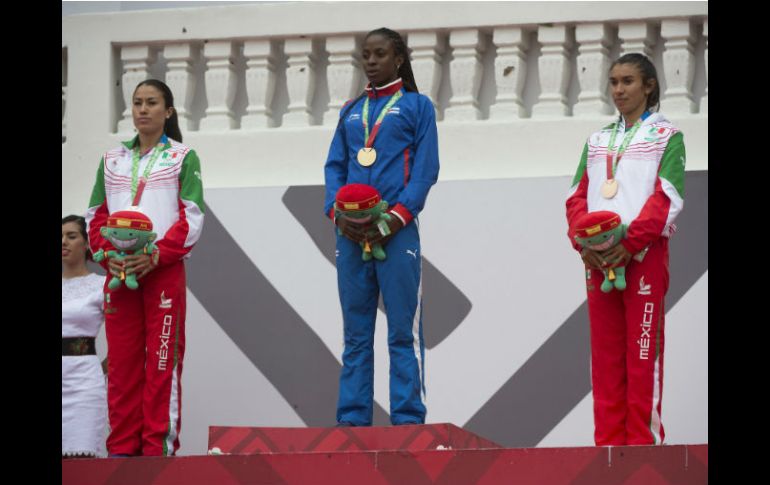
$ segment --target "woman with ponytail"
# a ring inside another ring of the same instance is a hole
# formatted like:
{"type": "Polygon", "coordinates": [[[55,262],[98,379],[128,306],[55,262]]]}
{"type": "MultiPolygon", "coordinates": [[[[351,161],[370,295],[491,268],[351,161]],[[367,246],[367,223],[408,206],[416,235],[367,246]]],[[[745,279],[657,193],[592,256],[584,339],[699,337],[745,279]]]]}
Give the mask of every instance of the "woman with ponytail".
{"type": "Polygon", "coordinates": [[[339,425],[368,426],[372,424],[373,406],[373,343],[379,295],[381,292],[387,314],[390,361],[390,418],[392,425],[425,423],[424,347],[422,325],[422,283],[420,242],[417,217],[424,206],[430,188],[437,180],[439,169],[437,133],[434,108],[430,99],[418,93],[406,44],[398,33],[385,27],[367,33],[362,50],[363,67],[369,82],[363,94],[343,107],[325,166],[325,212],[343,235],[337,237],[337,258],[338,286],[344,322],[344,347],[336,418],[339,425]],[[354,223],[343,216],[335,218],[334,207],[338,190],[348,184],[365,184],[375,188],[389,205],[388,231],[381,232],[375,227],[354,223]],[[360,244],[364,241],[385,246],[386,259],[362,261],[360,244]]]}
{"type": "Polygon", "coordinates": [[[595,427],[594,439],[597,446],[645,445],[662,444],[665,434],[661,419],[665,316],[664,301],[668,286],[668,240],[675,230],[674,221],[683,207],[685,163],[685,149],[682,132],[659,112],[660,88],[655,65],[641,53],[629,53],[614,61],[608,74],[613,101],[619,112],[617,120],[591,135],[585,144],[579,166],[566,202],[570,242],[584,261],[591,340],[591,371],[595,427]],[[618,223],[627,225],[627,233],[620,243],[602,251],[583,248],[575,241],[576,233],[582,237],[618,223]],[[600,286],[604,278],[603,270],[618,266],[625,267],[626,289],[601,291],[600,286]]]}
{"type": "Polygon", "coordinates": [[[108,394],[110,434],[107,440],[109,456],[172,455],[178,450],[181,421],[181,376],[185,345],[186,286],[184,262],[201,233],[204,215],[203,192],[199,160],[195,151],[183,144],[171,91],[162,81],[151,79],[138,83],[132,97],[132,116],[138,135],[106,153],[100,162],[87,214],[89,242],[92,252],[116,249],[100,233],[103,227],[148,229],[157,234],[154,243],[158,248],[150,254],[129,255],[123,260],[107,259],[101,264],[109,271],[104,285],[105,327],[108,346],[108,394]],[[124,277],[135,272],[140,283],[138,289],[130,289],[123,285],[112,291],[106,286],[113,276],[124,277]]]}

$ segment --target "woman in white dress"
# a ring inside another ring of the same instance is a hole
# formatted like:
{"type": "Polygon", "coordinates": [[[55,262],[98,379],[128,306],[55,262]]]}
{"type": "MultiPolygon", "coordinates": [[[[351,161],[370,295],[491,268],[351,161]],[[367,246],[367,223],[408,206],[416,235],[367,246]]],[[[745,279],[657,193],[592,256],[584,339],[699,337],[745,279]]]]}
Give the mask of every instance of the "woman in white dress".
{"type": "Polygon", "coordinates": [[[85,263],[89,256],[85,221],[83,217],[72,215],[62,219],[62,458],[106,456],[105,437],[107,422],[107,405],[104,373],[95,351],[95,338],[104,321],[103,308],[103,287],[104,277],[90,272],[85,263]]]}

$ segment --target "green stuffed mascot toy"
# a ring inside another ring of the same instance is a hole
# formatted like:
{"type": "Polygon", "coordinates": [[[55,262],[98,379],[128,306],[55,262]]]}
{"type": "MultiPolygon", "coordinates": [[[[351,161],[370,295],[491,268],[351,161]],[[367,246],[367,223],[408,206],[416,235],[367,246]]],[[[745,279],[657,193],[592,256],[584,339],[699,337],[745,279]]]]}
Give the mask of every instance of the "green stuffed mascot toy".
{"type": "MultiPolygon", "coordinates": [[[[392,217],[387,211],[388,203],[382,199],[379,193],[374,187],[364,184],[347,184],[339,189],[335,198],[335,219],[343,217],[350,221],[363,225],[371,225],[384,236],[390,235],[390,229],[387,223],[392,217]]],[[[362,261],[369,261],[373,257],[378,260],[386,260],[386,254],[380,243],[372,244],[365,241],[360,243],[363,251],[362,256],[362,261]]],[[[343,234],[338,228],[338,234],[343,234]]]]}
{"type": "MultiPolygon", "coordinates": [[[[157,264],[159,253],[157,246],[153,243],[157,235],[152,230],[152,223],[150,219],[133,206],[130,210],[118,211],[110,215],[106,226],[101,228],[101,235],[112,243],[117,250],[112,250],[105,252],[102,248],[92,256],[95,262],[100,262],[106,258],[115,259],[122,261],[128,254],[152,254],[153,263],[157,264]]],[[[123,271],[120,276],[114,276],[108,284],[108,288],[114,290],[120,287],[122,280],[125,284],[129,289],[137,289],[139,284],[134,273],[126,275],[123,271]]]]}
{"type": "MultiPolygon", "coordinates": [[[[581,216],[575,223],[576,231],[574,238],[581,246],[599,252],[603,252],[618,244],[625,237],[627,226],[621,223],[620,215],[610,211],[594,211],[581,216]]],[[[626,289],[625,267],[618,267],[603,269],[605,278],[600,287],[602,292],[608,293],[614,288],[621,291],[626,289]]]]}

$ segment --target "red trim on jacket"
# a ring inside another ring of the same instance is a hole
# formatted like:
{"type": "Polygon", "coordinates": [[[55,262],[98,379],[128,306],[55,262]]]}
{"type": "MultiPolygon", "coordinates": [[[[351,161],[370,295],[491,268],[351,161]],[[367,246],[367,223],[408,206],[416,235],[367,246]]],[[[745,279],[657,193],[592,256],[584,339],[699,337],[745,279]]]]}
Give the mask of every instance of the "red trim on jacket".
{"type": "Polygon", "coordinates": [[[400,78],[382,87],[378,88],[372,87],[370,82],[367,85],[365,90],[369,98],[381,97],[386,96],[391,96],[401,89],[403,86],[403,82],[401,78],[400,78]]]}
{"type": "MultiPolygon", "coordinates": [[[[93,255],[101,249],[107,252],[115,249],[113,245],[105,238],[101,234],[101,228],[106,226],[109,215],[106,199],[97,209],[88,227],[89,246],[93,255]]],[[[108,258],[105,257],[99,264],[105,269],[108,269],[108,258]]]]}
{"type": "Polygon", "coordinates": [[[654,242],[661,236],[666,225],[671,204],[670,200],[663,190],[659,176],[656,180],[654,191],[647,200],[639,214],[631,223],[628,228],[626,237],[621,242],[630,253],[636,254],[650,244],[654,242]]]}
{"type": "Polygon", "coordinates": [[[409,167],[408,163],[409,159],[409,148],[404,149],[404,186],[406,186],[408,181],[409,175],[409,167]]]}
{"type": "Polygon", "coordinates": [[[189,231],[189,225],[186,216],[184,204],[181,199],[178,200],[179,218],[166,232],[161,240],[156,243],[160,251],[159,266],[164,266],[180,260],[192,249],[192,246],[188,247],[184,247],[189,231]]]}
{"type": "Polygon", "coordinates": [[[568,231],[568,236],[573,247],[577,251],[581,251],[582,247],[574,238],[576,234],[575,225],[576,221],[582,216],[588,212],[587,205],[587,198],[588,178],[586,170],[583,174],[578,184],[577,190],[572,196],[567,199],[566,204],[567,217],[569,226],[568,231]]]}
{"type": "Polygon", "coordinates": [[[413,215],[411,213],[404,205],[398,203],[390,209],[390,212],[395,212],[401,219],[405,226],[413,219],[413,215]]]}

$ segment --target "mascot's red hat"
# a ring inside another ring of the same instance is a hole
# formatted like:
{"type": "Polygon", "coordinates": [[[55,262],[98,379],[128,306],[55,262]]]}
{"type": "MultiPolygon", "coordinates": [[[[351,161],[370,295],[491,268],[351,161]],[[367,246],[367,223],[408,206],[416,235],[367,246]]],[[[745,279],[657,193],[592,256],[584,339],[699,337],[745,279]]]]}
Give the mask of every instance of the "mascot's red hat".
{"type": "Polygon", "coordinates": [[[576,231],[576,236],[582,238],[588,238],[600,233],[610,230],[620,225],[621,219],[619,215],[611,211],[596,211],[585,214],[578,219],[575,224],[576,231]]]}
{"type": "Polygon", "coordinates": [[[374,187],[364,184],[358,184],[354,183],[345,185],[339,189],[336,195],[336,208],[341,211],[358,211],[367,210],[375,206],[381,201],[381,197],[379,193],[374,187]]]}
{"type": "Polygon", "coordinates": [[[112,228],[132,228],[142,230],[151,231],[153,227],[152,222],[145,214],[137,210],[123,210],[121,211],[116,211],[109,216],[107,222],[107,227],[112,228]]]}

